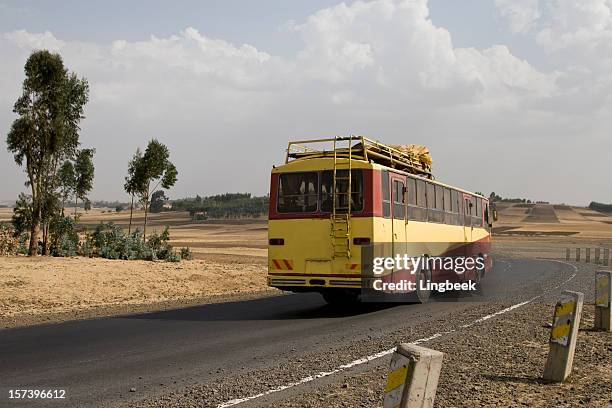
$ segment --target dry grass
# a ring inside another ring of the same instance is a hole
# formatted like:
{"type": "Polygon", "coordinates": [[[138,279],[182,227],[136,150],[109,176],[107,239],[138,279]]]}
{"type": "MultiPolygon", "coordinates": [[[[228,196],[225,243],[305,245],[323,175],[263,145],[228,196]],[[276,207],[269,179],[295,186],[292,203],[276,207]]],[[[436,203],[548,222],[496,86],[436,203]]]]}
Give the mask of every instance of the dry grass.
{"type": "MultiPolygon", "coordinates": [[[[186,213],[153,214],[147,232],[161,231],[164,225],[170,225],[171,242],[175,247],[188,246],[192,248],[195,260],[177,263],[110,260],[95,258],[10,257],[2,259],[0,266],[0,323],[7,325],[19,325],[19,321],[32,321],[32,317],[48,315],[61,315],[73,311],[91,311],[106,309],[110,306],[155,305],[168,301],[205,299],[211,296],[262,291],[266,289],[267,255],[267,228],[264,222],[255,220],[226,223],[201,223],[193,224],[186,213]]],[[[111,221],[127,227],[129,214],[108,212],[104,209],[96,209],[83,215],[80,223],[90,229],[101,221],[111,221]]],[[[134,222],[135,227],[141,225],[143,213],[136,212],[134,222]]],[[[10,218],[10,210],[2,209],[0,217],[10,218]]]]}
{"type": "Polygon", "coordinates": [[[39,257],[35,258],[19,257],[4,258],[0,275],[0,317],[13,318],[21,314],[59,313],[79,309],[89,309],[101,306],[124,304],[142,304],[163,302],[167,300],[197,298],[234,292],[251,292],[265,287],[265,269],[263,265],[245,263],[239,266],[205,260],[184,261],[180,263],[137,261],[122,261],[76,257],[72,258],[39,257]]]}

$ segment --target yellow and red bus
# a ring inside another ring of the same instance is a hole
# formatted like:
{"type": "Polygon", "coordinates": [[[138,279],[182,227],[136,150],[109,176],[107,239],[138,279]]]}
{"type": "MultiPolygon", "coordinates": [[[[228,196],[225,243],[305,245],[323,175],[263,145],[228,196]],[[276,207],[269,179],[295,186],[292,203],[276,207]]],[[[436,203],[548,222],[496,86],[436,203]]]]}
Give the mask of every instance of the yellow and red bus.
{"type": "MultiPolygon", "coordinates": [[[[488,260],[485,268],[468,271],[462,279],[478,281],[490,267],[489,253],[492,221],[487,197],[442,183],[433,179],[430,166],[417,157],[399,149],[361,136],[348,136],[325,139],[289,142],[285,164],[274,167],[271,174],[269,220],[268,285],[285,291],[302,292],[319,292],[330,304],[357,300],[362,286],[362,247],[377,243],[390,243],[394,253],[400,253],[413,243],[439,243],[439,245],[424,244],[422,255],[431,256],[460,252],[467,255],[482,256],[488,260]]],[[[425,278],[435,282],[444,277],[434,271],[421,271],[425,278]]],[[[429,294],[419,294],[420,301],[427,301],[429,294]]]]}

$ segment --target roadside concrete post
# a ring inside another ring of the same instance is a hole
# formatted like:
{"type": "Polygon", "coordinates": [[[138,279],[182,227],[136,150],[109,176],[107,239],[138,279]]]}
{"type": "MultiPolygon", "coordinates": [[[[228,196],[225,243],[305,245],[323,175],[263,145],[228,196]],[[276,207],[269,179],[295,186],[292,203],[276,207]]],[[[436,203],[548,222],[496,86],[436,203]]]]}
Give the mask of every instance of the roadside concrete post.
{"type": "Polygon", "coordinates": [[[401,343],[391,358],[390,371],[387,379],[383,404],[384,408],[433,408],[444,353],[411,344],[401,343]]]}
{"type": "Polygon", "coordinates": [[[575,349],[584,297],[583,293],[570,291],[563,291],[561,299],[556,304],[553,317],[553,321],[549,343],[549,352],[545,367],[543,376],[544,380],[556,382],[562,382],[571,374],[575,349]]]}
{"type": "Polygon", "coordinates": [[[567,262],[568,261],[570,260],[570,248],[566,248],[565,258],[567,262]]]}
{"type": "Polygon", "coordinates": [[[603,265],[605,266],[609,266],[609,259],[610,255],[609,252],[609,248],[604,248],[603,255],[603,265]]]}
{"type": "Polygon", "coordinates": [[[612,315],[611,311],[612,295],[612,271],[597,271],[595,282],[596,286],[595,291],[595,329],[609,332],[612,331],[612,315]]]}
{"type": "Polygon", "coordinates": [[[595,249],[595,264],[599,265],[600,261],[600,248],[598,247],[596,248],[595,249]]]}
{"type": "Polygon", "coordinates": [[[590,248],[586,248],[585,251],[585,263],[590,263],[590,248]]]}
{"type": "Polygon", "coordinates": [[[576,262],[579,262],[581,258],[581,248],[576,248],[576,262]]]}

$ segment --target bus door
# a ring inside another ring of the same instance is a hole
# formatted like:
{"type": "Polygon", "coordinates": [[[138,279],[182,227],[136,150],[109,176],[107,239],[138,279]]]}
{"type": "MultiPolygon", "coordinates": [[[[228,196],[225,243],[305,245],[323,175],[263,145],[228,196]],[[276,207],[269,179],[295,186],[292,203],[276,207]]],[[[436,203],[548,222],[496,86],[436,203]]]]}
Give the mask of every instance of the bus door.
{"type": "Polygon", "coordinates": [[[390,176],[392,198],[391,196],[392,206],[392,240],[393,256],[398,255],[403,256],[406,252],[406,231],[407,227],[406,222],[406,177],[391,173],[390,176]]]}

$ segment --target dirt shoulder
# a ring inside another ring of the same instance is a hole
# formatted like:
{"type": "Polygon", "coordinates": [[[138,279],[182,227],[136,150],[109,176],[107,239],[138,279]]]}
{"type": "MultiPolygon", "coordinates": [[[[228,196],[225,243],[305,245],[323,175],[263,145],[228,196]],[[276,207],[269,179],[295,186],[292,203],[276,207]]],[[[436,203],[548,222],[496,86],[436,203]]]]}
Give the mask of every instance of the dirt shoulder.
{"type": "MultiPolygon", "coordinates": [[[[444,361],[435,403],[435,407],[475,407],[479,406],[496,407],[573,407],[577,406],[612,407],[612,333],[593,331],[594,313],[592,286],[592,277],[596,267],[586,266],[581,268],[577,278],[565,289],[577,290],[585,293],[585,302],[576,349],[572,374],[564,384],[545,383],[541,378],[548,352],[549,326],[556,298],[553,294],[544,301],[535,302],[462,331],[430,341],[425,346],[445,353],[444,361]]],[[[385,385],[388,369],[388,358],[375,367],[349,376],[341,381],[326,385],[312,393],[297,395],[275,405],[278,407],[326,407],[361,406],[382,407],[382,391],[385,385]]]]}
{"type": "MultiPolygon", "coordinates": [[[[553,406],[566,407],[580,406],[599,407],[612,407],[612,333],[592,332],[593,318],[592,306],[585,308],[571,377],[564,384],[548,384],[540,380],[548,350],[548,338],[550,329],[543,327],[544,317],[551,314],[552,304],[533,304],[460,334],[432,342],[426,346],[446,353],[435,403],[435,407],[549,407],[553,406]]],[[[277,404],[276,407],[334,407],[357,406],[382,407],[382,395],[388,370],[385,364],[346,378],[340,383],[331,384],[321,388],[310,394],[303,394],[277,404]]]]}
{"type": "Polygon", "coordinates": [[[246,257],[243,262],[236,260],[231,263],[213,258],[184,261],[179,263],[109,260],[96,258],[6,257],[0,260],[0,327],[15,327],[41,323],[165,309],[273,294],[279,293],[266,287],[266,264],[246,257]]]}

